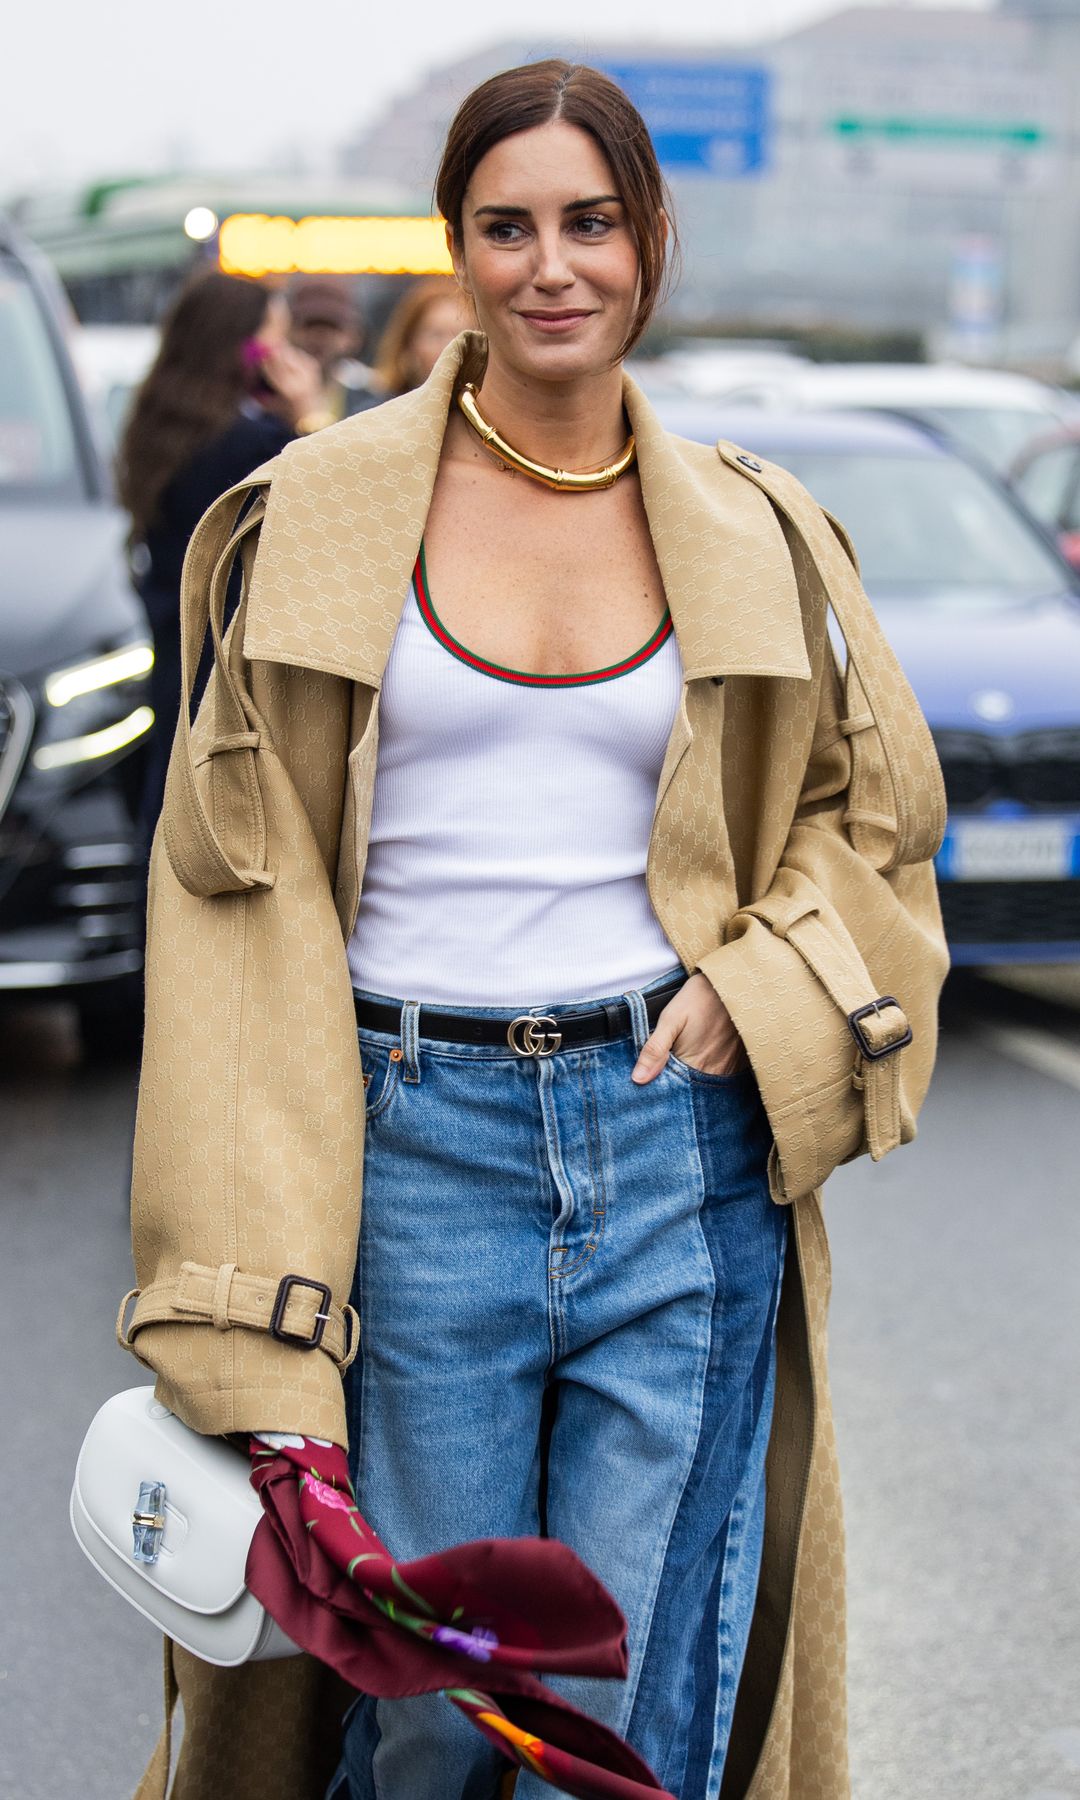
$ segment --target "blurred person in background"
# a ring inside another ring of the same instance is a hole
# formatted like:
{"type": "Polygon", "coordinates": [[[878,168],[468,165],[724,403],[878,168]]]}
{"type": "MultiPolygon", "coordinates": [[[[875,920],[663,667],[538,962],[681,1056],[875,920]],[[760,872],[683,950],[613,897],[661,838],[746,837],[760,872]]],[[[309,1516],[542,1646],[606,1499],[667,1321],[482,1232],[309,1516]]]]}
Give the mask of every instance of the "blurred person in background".
{"type": "Polygon", "coordinates": [[[394,306],[380,340],[376,362],[376,371],[385,397],[392,397],[412,391],[426,381],[443,350],[463,330],[476,322],[473,310],[457,283],[451,277],[433,276],[418,280],[408,288],[394,306]]]}
{"type": "Polygon", "coordinates": [[[318,361],[323,379],[322,410],[330,424],[379,402],[383,396],[373,370],[360,360],[365,334],[362,316],[348,279],[331,275],[295,276],[286,289],[290,317],[289,342],[318,361]]]}
{"type": "MultiPolygon", "coordinates": [[[[830,1274],[819,1188],[837,1164],[909,1141],[931,1072],[945,954],[932,869],[945,809],[929,733],[862,590],[848,541],[795,479],[744,451],[671,436],[622,367],[664,292],[672,233],[667,195],[645,122],[601,72],[552,59],[501,73],[465,98],[450,129],[436,189],[458,280],[481,327],[451,343],[421,387],[415,328],[437,292],[440,330],[453,330],[446,283],[417,291],[398,321],[400,397],[287,450],[252,488],[258,544],[242,650],[230,647],[226,691],[260,728],[218,744],[220,781],[195,780],[218,726],[207,706],[178,759],[152,864],[147,1017],[133,1191],[137,1281],[128,1339],[183,1422],[202,1433],[281,1432],[348,1445],[358,1507],[398,1558],[417,1558],[470,1538],[550,1535],[573,1548],[617,1599],[626,1622],[626,1678],[552,1677],[558,1692],[625,1737],[677,1799],[847,1800],[842,1522],[824,1350],[830,1274]],[[832,604],[862,685],[845,693],[826,627],[832,604]]],[[[176,1787],[190,1800],[258,1791],[264,1800],[317,1800],[337,1733],[312,1699],[323,1672],[309,1659],[222,1671],[175,1652],[186,1726],[176,1787]]],[[[494,1800],[504,1765],[497,1750],[438,1694],[356,1699],[332,1800],[494,1800]]],[[[216,506],[198,529],[199,567],[225,553],[244,495],[216,506]]],[[[307,1597],[294,1585],[274,1615],[304,1643],[307,1597]]],[[[543,1795],[543,1745],[518,1776],[517,1800],[543,1795]]],[[[485,1649],[453,1671],[484,1689],[485,1649]]]]}
{"type": "Polygon", "coordinates": [[[179,600],[183,558],[198,519],[219,495],[279,452],[295,435],[326,423],[322,371],[316,359],[288,343],[289,312],[284,298],[260,283],[213,271],[197,273],[182,289],[165,319],[158,354],[136,397],[118,452],[118,489],[130,517],[135,581],[152,625],[155,655],[151,684],[155,723],[148,751],[141,815],[147,847],[161,807],[167,764],[178,713],[180,686],[179,600]]]}

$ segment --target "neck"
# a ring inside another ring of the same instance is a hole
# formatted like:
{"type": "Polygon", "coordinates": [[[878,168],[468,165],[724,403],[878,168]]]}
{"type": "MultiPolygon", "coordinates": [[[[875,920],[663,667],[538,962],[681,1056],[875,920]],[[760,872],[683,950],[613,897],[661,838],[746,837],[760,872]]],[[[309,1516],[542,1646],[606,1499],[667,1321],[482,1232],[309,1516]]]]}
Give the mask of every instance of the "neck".
{"type": "Polygon", "coordinates": [[[622,398],[622,370],[618,365],[601,373],[559,384],[531,379],[490,359],[476,397],[485,418],[521,453],[545,465],[573,470],[587,470],[611,461],[622,447],[627,435],[622,398]]]}

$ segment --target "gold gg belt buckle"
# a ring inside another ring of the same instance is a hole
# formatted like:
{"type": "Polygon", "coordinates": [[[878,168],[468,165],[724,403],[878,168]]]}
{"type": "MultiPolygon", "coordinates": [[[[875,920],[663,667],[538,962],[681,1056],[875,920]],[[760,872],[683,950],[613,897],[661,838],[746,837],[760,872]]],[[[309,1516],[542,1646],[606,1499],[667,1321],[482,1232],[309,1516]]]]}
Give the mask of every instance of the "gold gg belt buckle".
{"type": "Polygon", "coordinates": [[[557,1026],[557,1021],[549,1016],[520,1015],[511,1022],[507,1031],[507,1039],[511,1048],[520,1056],[547,1056],[553,1054],[561,1045],[562,1035],[557,1026]],[[538,1030],[539,1027],[550,1027],[547,1031],[538,1030]]]}

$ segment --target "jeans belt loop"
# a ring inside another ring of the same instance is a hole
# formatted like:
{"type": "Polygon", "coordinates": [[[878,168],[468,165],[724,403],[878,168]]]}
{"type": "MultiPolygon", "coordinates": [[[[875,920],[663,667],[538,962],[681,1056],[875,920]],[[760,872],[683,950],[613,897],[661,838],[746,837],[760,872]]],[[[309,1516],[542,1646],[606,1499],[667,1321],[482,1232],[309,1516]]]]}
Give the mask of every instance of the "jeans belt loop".
{"type": "Polygon", "coordinates": [[[401,1045],[403,1056],[403,1081],[407,1084],[414,1085],[420,1083],[419,1048],[419,1022],[420,1002],[413,1000],[407,1000],[403,1003],[401,1017],[401,1045]]]}

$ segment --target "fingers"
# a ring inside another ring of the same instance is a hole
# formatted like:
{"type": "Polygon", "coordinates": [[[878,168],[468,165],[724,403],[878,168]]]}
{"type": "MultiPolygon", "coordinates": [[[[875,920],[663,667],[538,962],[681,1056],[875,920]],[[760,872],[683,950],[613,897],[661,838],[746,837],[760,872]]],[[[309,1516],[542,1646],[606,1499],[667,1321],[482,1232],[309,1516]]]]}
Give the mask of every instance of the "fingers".
{"type": "Polygon", "coordinates": [[[661,1013],[652,1032],[643,1045],[632,1073],[632,1079],[639,1084],[645,1084],[654,1079],[666,1065],[668,1055],[685,1022],[685,1014],[673,1012],[670,1004],[661,1013]]]}

